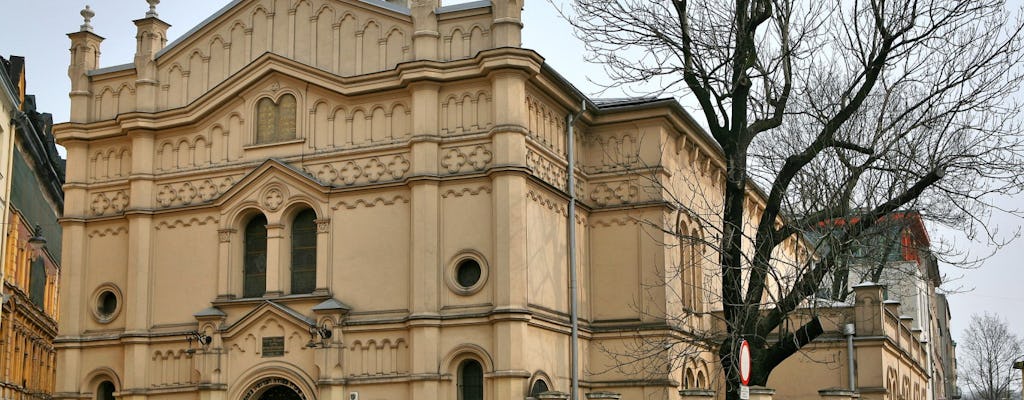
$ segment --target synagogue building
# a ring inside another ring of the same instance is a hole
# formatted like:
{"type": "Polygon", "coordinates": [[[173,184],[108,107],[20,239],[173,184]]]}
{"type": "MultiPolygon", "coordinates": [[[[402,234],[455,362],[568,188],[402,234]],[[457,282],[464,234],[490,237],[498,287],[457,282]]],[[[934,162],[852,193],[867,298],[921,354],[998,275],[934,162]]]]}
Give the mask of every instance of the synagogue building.
{"type": "Polygon", "coordinates": [[[59,370],[54,398],[110,400],[405,399],[487,399],[564,398],[577,375],[580,398],[611,399],[679,398],[679,390],[719,389],[713,350],[698,348],[685,354],[659,346],[637,375],[621,357],[662,339],[686,337],[709,326],[714,279],[705,273],[705,260],[716,258],[697,239],[683,243],[668,232],[706,235],[701,224],[672,205],[683,201],[693,210],[721,202],[721,152],[674,99],[588,99],[545,63],[541,54],[521,47],[522,0],[481,1],[448,6],[435,0],[235,0],[173,42],[154,4],[140,7],[135,59],[100,67],[101,37],[87,7],[81,28],[70,34],[71,118],[55,128],[57,139],[67,150],[60,327],[56,345],[59,370]],[[572,341],[573,321],[578,321],[578,344],[572,341]],[[573,349],[578,349],[576,375],[572,371],[573,349]],[[666,315],[684,315],[686,320],[667,321],[666,315]]]}

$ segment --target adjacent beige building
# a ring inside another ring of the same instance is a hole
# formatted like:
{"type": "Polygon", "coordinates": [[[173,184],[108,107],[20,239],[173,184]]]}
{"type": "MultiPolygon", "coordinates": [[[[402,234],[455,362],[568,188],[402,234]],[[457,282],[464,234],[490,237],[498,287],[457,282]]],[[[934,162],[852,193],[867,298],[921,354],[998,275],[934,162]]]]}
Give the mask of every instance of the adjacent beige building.
{"type": "Polygon", "coordinates": [[[696,241],[681,244],[667,232],[679,227],[692,236],[706,235],[695,217],[679,216],[671,197],[698,209],[720,203],[721,156],[675,100],[587,100],[531,50],[520,48],[522,1],[476,2],[449,6],[422,0],[399,4],[374,0],[236,0],[169,45],[166,24],[153,9],[137,21],[137,51],[134,62],[100,69],[101,38],[90,25],[91,10],[80,30],[71,34],[71,121],[57,126],[57,138],[68,152],[64,238],[64,277],[55,398],[66,399],[443,399],[523,399],[547,391],[570,391],[569,219],[577,232],[579,291],[581,398],[679,398],[679,389],[709,389],[715,380],[711,353],[698,351],[671,370],[672,352],[655,353],[647,377],[616,370],[614,356],[645,338],[685,335],[710,323],[698,313],[714,307],[702,293],[715,281],[704,274],[703,259],[714,257],[696,241]],[[566,191],[569,120],[574,131],[577,186],[566,191]],[[694,315],[678,323],[666,323],[666,315],[694,315]],[[570,218],[567,205],[574,195],[579,208],[570,218]]]}
{"type": "Polygon", "coordinates": [[[826,330],[824,334],[776,368],[769,382],[781,398],[800,400],[820,399],[822,389],[840,398],[856,392],[863,399],[920,400],[942,400],[957,399],[955,353],[950,336],[948,306],[943,295],[935,292],[942,282],[936,257],[931,250],[929,235],[919,212],[895,212],[886,217],[887,228],[861,245],[850,257],[850,294],[846,301],[816,301],[806,311],[818,313],[826,330]]]}

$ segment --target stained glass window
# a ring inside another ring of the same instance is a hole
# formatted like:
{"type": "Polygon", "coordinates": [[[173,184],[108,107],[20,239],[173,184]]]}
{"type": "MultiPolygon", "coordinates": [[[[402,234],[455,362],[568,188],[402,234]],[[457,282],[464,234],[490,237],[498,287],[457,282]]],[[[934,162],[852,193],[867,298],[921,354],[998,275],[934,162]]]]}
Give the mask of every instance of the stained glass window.
{"type": "Polygon", "coordinates": [[[246,225],[244,242],[243,285],[243,297],[262,297],[266,289],[267,240],[266,216],[260,215],[255,217],[246,225]]]}
{"type": "Polygon", "coordinates": [[[260,144],[284,141],[296,138],[297,103],[295,97],[290,94],[284,94],[276,103],[269,98],[260,99],[257,103],[257,110],[256,143],[260,144]]]}
{"type": "Polygon", "coordinates": [[[291,293],[296,294],[312,293],[315,288],[316,272],[316,215],[313,210],[308,209],[301,212],[295,217],[292,227],[291,252],[291,293]]]}

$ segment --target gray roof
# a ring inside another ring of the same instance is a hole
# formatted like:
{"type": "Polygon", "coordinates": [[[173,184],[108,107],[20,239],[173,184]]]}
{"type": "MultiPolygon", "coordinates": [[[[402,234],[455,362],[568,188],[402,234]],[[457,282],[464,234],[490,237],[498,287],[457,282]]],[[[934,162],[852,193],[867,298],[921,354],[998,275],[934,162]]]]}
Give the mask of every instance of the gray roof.
{"type": "Polygon", "coordinates": [[[209,316],[223,317],[227,315],[223,311],[216,307],[211,306],[200,311],[194,314],[193,313],[194,317],[211,317],[209,316]]]}
{"type": "Polygon", "coordinates": [[[435,14],[440,14],[444,13],[460,11],[472,9],[490,7],[492,2],[489,0],[480,0],[471,2],[470,2],[439,7],[435,9],[435,14]]]}
{"type": "Polygon", "coordinates": [[[312,308],[313,311],[330,311],[339,310],[348,311],[352,308],[338,300],[331,298],[320,303],[312,308]]]}
{"type": "Polygon", "coordinates": [[[135,63],[127,63],[125,64],[117,65],[113,66],[105,67],[92,70],[86,72],[86,76],[92,76],[104,74],[114,72],[133,69],[135,68],[135,63]]]}
{"type": "Polygon", "coordinates": [[[664,100],[667,100],[654,96],[641,96],[637,97],[613,98],[595,98],[590,100],[599,107],[613,107],[624,106],[648,103],[664,100]]]}

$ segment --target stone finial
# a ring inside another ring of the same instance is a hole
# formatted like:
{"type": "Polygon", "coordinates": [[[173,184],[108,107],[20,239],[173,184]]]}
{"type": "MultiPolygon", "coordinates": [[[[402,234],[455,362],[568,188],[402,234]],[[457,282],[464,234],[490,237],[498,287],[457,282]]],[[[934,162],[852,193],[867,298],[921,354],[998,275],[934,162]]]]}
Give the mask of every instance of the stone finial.
{"type": "Polygon", "coordinates": [[[89,5],[86,5],[84,9],[80,11],[80,15],[84,18],[84,23],[80,27],[80,31],[85,32],[92,32],[93,28],[91,24],[91,19],[95,16],[95,12],[91,9],[89,5]]]}
{"type": "Polygon", "coordinates": [[[156,11],[156,7],[160,2],[160,0],[146,0],[149,5],[149,11],[144,15],[148,18],[153,18],[158,17],[158,13],[156,11]]]}

